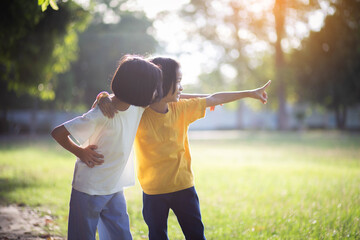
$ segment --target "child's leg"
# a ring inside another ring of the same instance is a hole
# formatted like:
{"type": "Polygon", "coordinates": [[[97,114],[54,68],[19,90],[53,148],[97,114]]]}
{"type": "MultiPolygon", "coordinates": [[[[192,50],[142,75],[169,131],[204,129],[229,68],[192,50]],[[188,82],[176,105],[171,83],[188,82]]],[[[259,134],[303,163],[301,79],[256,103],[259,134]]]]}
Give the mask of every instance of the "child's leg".
{"type": "Polygon", "coordinates": [[[186,239],[195,240],[202,240],[206,239],[204,233],[204,226],[202,222],[201,217],[199,201],[195,188],[193,187],[173,193],[171,201],[171,208],[174,212],[178,220],[186,239]]]}
{"type": "Polygon", "coordinates": [[[123,192],[114,193],[112,197],[104,207],[102,213],[101,211],[98,227],[99,236],[100,240],[109,240],[116,239],[127,240],[131,240],[132,238],[130,231],[129,220],[126,207],[126,201],[123,192]]]}
{"type": "Polygon", "coordinates": [[[68,240],[81,240],[86,239],[91,240],[95,240],[95,237],[97,225],[101,208],[94,200],[94,196],[89,195],[85,193],[80,192],[72,188],[70,203],[70,207],[68,225],[68,240]]]}
{"type": "Polygon", "coordinates": [[[148,227],[149,231],[149,240],[168,240],[167,231],[167,221],[169,212],[169,208],[168,203],[169,198],[168,194],[150,195],[143,193],[143,217],[148,227]]]}

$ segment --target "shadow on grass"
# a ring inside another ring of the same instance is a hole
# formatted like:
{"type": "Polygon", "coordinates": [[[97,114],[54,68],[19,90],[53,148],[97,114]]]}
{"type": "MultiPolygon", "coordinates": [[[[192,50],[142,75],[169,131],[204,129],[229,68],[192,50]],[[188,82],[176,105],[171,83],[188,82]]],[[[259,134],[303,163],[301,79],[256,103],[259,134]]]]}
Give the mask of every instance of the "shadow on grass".
{"type": "MultiPolygon", "coordinates": [[[[6,204],[12,202],[10,197],[8,196],[13,192],[19,189],[24,189],[28,188],[35,187],[35,183],[31,181],[23,179],[12,179],[8,178],[0,177],[0,203],[2,204],[6,204]]],[[[16,203],[19,204],[24,204],[22,203],[16,203]]]]}

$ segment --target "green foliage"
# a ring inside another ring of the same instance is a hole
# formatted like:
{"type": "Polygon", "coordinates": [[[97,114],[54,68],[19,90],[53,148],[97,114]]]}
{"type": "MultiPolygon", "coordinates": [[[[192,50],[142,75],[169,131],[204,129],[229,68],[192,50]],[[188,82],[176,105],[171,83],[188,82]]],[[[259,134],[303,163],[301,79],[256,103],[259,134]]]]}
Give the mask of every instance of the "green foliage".
{"type": "MultiPolygon", "coordinates": [[[[223,63],[229,64],[237,71],[237,77],[233,79],[236,83],[235,86],[252,84],[262,78],[263,74],[259,73],[259,66],[265,66],[267,69],[269,61],[268,59],[270,53],[273,57],[274,52],[269,51],[276,45],[268,32],[274,32],[274,16],[277,12],[284,18],[292,19],[288,22],[306,21],[309,12],[319,7],[318,0],[308,1],[295,0],[285,4],[286,1],[270,1],[274,4],[267,4],[251,2],[242,0],[237,1],[227,0],[192,0],[189,4],[183,6],[182,15],[191,27],[189,31],[190,38],[201,37],[207,44],[210,43],[218,47],[217,61],[219,69],[223,63]],[[274,11],[275,5],[281,5],[283,13],[274,11]],[[259,43],[262,44],[261,48],[267,47],[267,49],[258,50],[259,43]],[[298,14],[290,14],[291,10],[295,10],[298,14]],[[263,64],[263,61],[267,61],[267,63],[263,64]]],[[[282,25],[279,28],[285,29],[287,21],[281,21],[282,25]]],[[[287,37],[285,31],[282,36],[277,37],[282,39],[287,37]]],[[[265,81],[271,77],[265,76],[265,81]]],[[[275,65],[275,58],[272,64],[275,65]]]]}
{"type": "Polygon", "coordinates": [[[192,0],[189,4],[184,6],[182,13],[185,19],[189,20],[190,35],[206,39],[202,42],[210,43],[216,46],[220,49],[216,57],[220,68],[223,62],[229,64],[237,71],[237,77],[233,79],[236,84],[232,84],[237,90],[246,88],[253,83],[262,83],[269,79],[273,80],[273,84],[269,91],[273,95],[277,97],[278,121],[278,129],[286,129],[288,126],[287,122],[286,103],[288,99],[288,91],[293,89],[289,83],[290,78],[282,47],[281,42],[288,38],[286,30],[288,23],[303,22],[308,21],[307,17],[311,11],[319,8],[319,0],[305,1],[299,0],[287,1],[283,0],[263,1],[250,1],[240,0],[236,1],[230,0],[192,0]],[[263,77],[257,69],[268,64],[262,61],[267,58],[267,54],[271,54],[274,59],[272,68],[275,73],[274,78],[270,78],[270,76],[263,77]],[[273,39],[274,33],[276,36],[276,40],[273,39]],[[264,4],[270,2],[273,4],[264,4]]]}
{"type": "Polygon", "coordinates": [[[202,87],[203,91],[203,93],[211,93],[219,91],[225,91],[229,90],[229,86],[226,84],[225,83],[225,79],[218,68],[210,73],[204,73],[199,76],[200,86],[202,87]]]}
{"type": "Polygon", "coordinates": [[[318,32],[311,32],[310,36],[302,42],[302,48],[293,54],[293,65],[296,70],[299,89],[303,98],[301,100],[321,104],[329,109],[338,111],[343,108],[346,112],[347,107],[360,103],[360,83],[359,79],[360,75],[360,4],[355,1],[340,0],[335,2],[336,12],[332,15],[327,16],[323,28],[318,32]]]}
{"type": "Polygon", "coordinates": [[[117,63],[121,56],[127,53],[147,54],[155,51],[157,43],[150,33],[152,22],[141,12],[125,12],[119,8],[125,1],[112,2],[105,0],[92,1],[91,7],[87,10],[83,9],[73,1],[58,1],[59,8],[56,12],[52,7],[44,11],[48,5],[55,6],[56,0],[31,0],[27,1],[17,0],[3,0],[0,6],[1,11],[0,38],[0,100],[6,116],[6,109],[31,107],[36,98],[49,101],[39,101],[39,108],[46,108],[68,110],[79,110],[83,111],[88,108],[99,91],[109,90],[109,84],[117,63]],[[105,21],[110,14],[121,20],[109,23],[105,21]],[[95,5],[107,6],[106,12],[96,11],[95,5]],[[84,33],[91,20],[91,27],[84,33]],[[38,5],[42,6],[42,12],[38,5]]]}
{"type": "MultiPolygon", "coordinates": [[[[251,45],[249,39],[244,39],[239,36],[239,32],[246,28],[259,30],[254,26],[263,27],[265,20],[256,18],[246,7],[247,1],[221,1],[213,0],[209,1],[201,0],[193,0],[181,10],[182,15],[189,25],[189,29],[188,33],[190,39],[201,39],[201,43],[205,42],[204,46],[213,45],[218,52],[216,56],[217,68],[211,73],[203,74],[202,78],[210,78],[214,86],[223,86],[224,77],[220,70],[223,64],[227,64],[231,66],[236,73],[235,79],[228,79],[227,83],[232,82],[226,89],[227,91],[231,87],[238,90],[254,80],[253,76],[254,70],[250,63],[250,57],[244,50],[245,47],[251,45]],[[226,9],[226,11],[217,11],[218,6],[222,10],[226,9]],[[250,18],[254,21],[249,21],[250,18]],[[215,76],[220,78],[213,78],[215,76]]],[[[208,88],[207,82],[201,81],[205,89],[208,88]]],[[[201,50],[206,54],[206,49],[200,46],[201,50]]]]}
{"type": "Polygon", "coordinates": [[[1,2],[1,18],[0,31],[2,31],[0,49],[1,53],[0,58],[0,65],[2,70],[0,74],[0,82],[6,87],[0,91],[13,91],[19,94],[25,93],[45,99],[54,99],[53,85],[56,80],[57,74],[64,72],[69,68],[69,62],[76,60],[77,42],[77,33],[85,29],[89,16],[82,8],[72,1],[68,1],[60,4],[61,7],[57,12],[52,9],[42,12],[38,7],[36,1],[6,0],[1,2]]]}
{"type": "Polygon", "coordinates": [[[42,7],[41,8],[43,12],[46,11],[46,10],[48,7],[49,4],[51,6],[53,10],[58,10],[59,8],[56,2],[56,0],[38,0],[38,5],[42,7]]]}
{"type": "Polygon", "coordinates": [[[149,19],[146,18],[143,13],[127,12],[121,12],[119,16],[121,20],[117,23],[110,23],[98,22],[99,17],[95,16],[93,21],[89,28],[79,36],[79,50],[78,61],[73,63],[68,73],[61,75],[56,87],[56,96],[55,103],[57,108],[68,110],[72,109],[79,104],[84,104],[89,107],[93,102],[97,94],[101,91],[105,90],[110,91],[109,87],[113,74],[116,70],[119,59],[124,55],[129,53],[145,55],[155,51],[157,44],[156,40],[147,32],[152,24],[149,19]]]}
{"type": "MultiPolygon", "coordinates": [[[[359,239],[360,191],[359,187],[360,175],[359,151],[360,143],[360,135],[335,132],[311,132],[302,134],[292,133],[239,132],[236,139],[199,140],[191,139],[192,161],[205,229],[207,239],[336,239],[359,239]]],[[[21,141],[1,140],[0,145],[0,197],[2,204],[21,203],[46,211],[50,210],[56,216],[55,223],[61,227],[61,235],[65,236],[72,175],[75,157],[63,149],[53,141],[46,139],[29,141],[25,139],[21,141]]],[[[132,234],[134,239],[147,239],[147,227],[142,218],[142,194],[139,184],[125,190],[132,234]]],[[[185,239],[175,217],[171,212],[169,220],[169,239],[185,239]]]]}

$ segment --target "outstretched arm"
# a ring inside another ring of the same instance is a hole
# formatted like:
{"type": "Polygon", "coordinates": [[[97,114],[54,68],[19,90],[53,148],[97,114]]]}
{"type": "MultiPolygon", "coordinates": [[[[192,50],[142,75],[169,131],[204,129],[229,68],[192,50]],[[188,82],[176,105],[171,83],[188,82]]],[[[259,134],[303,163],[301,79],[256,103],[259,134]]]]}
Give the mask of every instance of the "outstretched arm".
{"type": "Polygon", "coordinates": [[[213,94],[207,97],[206,98],[206,103],[207,107],[214,106],[221,104],[232,102],[243,98],[252,98],[260,100],[263,104],[267,104],[267,97],[266,88],[270,85],[271,81],[270,79],[265,85],[259,88],[251,90],[240,91],[228,92],[221,92],[213,94]]]}
{"type": "Polygon", "coordinates": [[[198,98],[202,98],[207,97],[210,95],[208,94],[185,94],[187,93],[183,94],[183,92],[180,96],[181,99],[185,99],[198,98]]]}
{"type": "Polygon", "coordinates": [[[51,136],[64,148],[75,155],[89,167],[91,168],[95,166],[96,165],[101,165],[104,161],[102,160],[103,156],[95,151],[97,147],[94,145],[90,145],[85,148],[82,148],[75,144],[69,137],[70,134],[64,126],[65,125],[61,125],[57,127],[51,132],[51,136]]]}

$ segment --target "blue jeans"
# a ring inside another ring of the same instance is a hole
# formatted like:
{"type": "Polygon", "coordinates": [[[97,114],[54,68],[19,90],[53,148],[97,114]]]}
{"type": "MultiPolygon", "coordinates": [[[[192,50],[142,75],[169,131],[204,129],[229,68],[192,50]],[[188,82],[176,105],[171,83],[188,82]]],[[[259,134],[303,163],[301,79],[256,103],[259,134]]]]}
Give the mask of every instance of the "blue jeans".
{"type": "Polygon", "coordinates": [[[110,240],[114,239],[131,240],[132,238],[130,231],[129,220],[126,207],[126,202],[122,191],[108,195],[91,195],[72,189],[70,204],[70,208],[68,226],[68,240],[95,240],[96,232],[96,228],[98,231],[100,240],[110,240]]]}
{"type": "Polygon", "coordinates": [[[204,230],[204,226],[202,222],[198,197],[195,188],[192,187],[187,189],[171,193],[154,195],[149,195],[143,192],[143,216],[149,230],[149,240],[168,240],[167,231],[167,218],[168,220],[169,209],[172,209],[177,218],[186,239],[191,240],[205,240],[204,230]]]}

